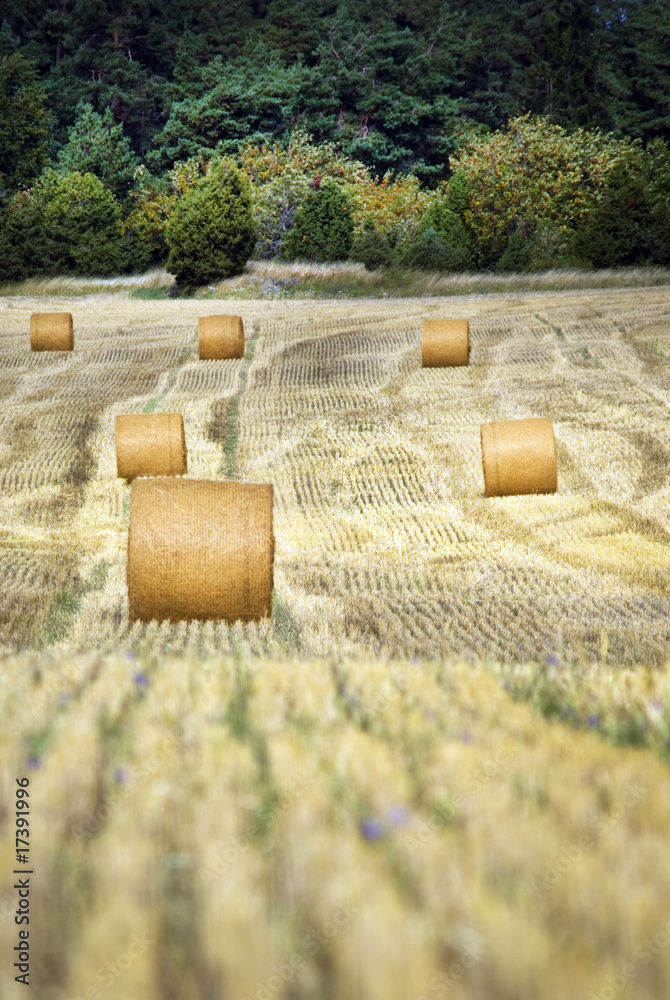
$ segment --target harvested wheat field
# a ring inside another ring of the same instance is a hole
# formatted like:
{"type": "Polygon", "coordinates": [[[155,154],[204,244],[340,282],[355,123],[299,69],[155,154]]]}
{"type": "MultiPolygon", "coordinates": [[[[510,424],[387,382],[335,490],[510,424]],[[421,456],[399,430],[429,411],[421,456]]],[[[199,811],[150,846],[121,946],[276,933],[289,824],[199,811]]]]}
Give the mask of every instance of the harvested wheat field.
{"type": "Polygon", "coordinates": [[[584,1000],[670,996],[670,731],[670,287],[395,300],[226,300],[225,310],[243,317],[245,356],[221,361],[198,358],[198,317],[212,311],[205,301],[132,301],[118,295],[3,299],[0,310],[0,824],[0,998],[24,996],[10,957],[18,944],[15,825],[16,778],[30,779],[30,984],[39,1000],[584,1000]],[[255,622],[129,622],[126,567],[131,485],[116,475],[115,427],[117,414],[182,413],[190,478],[273,484],[274,494],[274,588],[271,617],[255,622]],[[529,417],[550,417],[557,445],[557,491],[535,496],[484,497],[480,424],[529,417]],[[470,364],[451,368],[421,368],[422,319],[443,317],[470,319],[470,364]],[[75,347],[68,353],[30,352],[30,315],[45,310],[73,313],[75,347]]]}

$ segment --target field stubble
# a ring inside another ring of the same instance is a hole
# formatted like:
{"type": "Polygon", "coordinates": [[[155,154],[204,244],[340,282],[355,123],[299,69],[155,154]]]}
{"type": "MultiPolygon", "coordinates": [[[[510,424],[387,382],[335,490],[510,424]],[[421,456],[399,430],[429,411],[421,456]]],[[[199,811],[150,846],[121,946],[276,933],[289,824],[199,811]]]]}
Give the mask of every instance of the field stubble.
{"type": "MultiPolygon", "coordinates": [[[[244,360],[197,361],[198,301],[135,302],[108,296],[48,303],[75,315],[75,351],[67,357],[30,354],[26,329],[41,300],[12,299],[0,314],[0,691],[3,816],[10,811],[14,775],[30,773],[36,847],[34,979],[44,1000],[69,1000],[96,988],[95,1000],[244,997],[306,1000],[565,999],[613,991],[645,1000],[670,993],[667,768],[647,750],[607,746],[595,733],[541,720],[526,699],[547,715],[665,751],[668,739],[669,560],[670,293],[663,289],[379,302],[251,301],[239,305],[248,339],[244,360]],[[275,490],[275,592],[272,618],[260,623],[128,623],[125,572],[130,487],[115,476],[114,419],[119,412],[183,412],[191,477],[271,482],[275,490]],[[558,491],[548,496],[484,498],[478,425],[485,421],[538,415],[552,418],[558,447],[558,491]],[[472,348],[469,368],[420,369],[420,324],[426,315],[469,316],[472,348]]],[[[2,937],[11,940],[11,854],[3,847],[0,886],[2,937]]],[[[13,999],[18,989],[3,968],[0,995],[13,999]]]]}

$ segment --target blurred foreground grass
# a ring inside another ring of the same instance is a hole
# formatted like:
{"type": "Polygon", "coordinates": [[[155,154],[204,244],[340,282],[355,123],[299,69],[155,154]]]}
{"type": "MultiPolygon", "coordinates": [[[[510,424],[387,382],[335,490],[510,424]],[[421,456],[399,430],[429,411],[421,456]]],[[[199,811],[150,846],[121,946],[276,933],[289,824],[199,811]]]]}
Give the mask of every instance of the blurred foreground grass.
{"type": "MultiPolygon", "coordinates": [[[[594,667],[580,676],[562,676],[560,666],[506,667],[505,683],[546,710],[551,693],[558,714],[571,707],[579,728],[552,721],[504,691],[494,664],[360,659],[257,658],[242,647],[227,656],[151,655],[41,652],[0,656],[2,816],[11,814],[15,776],[29,775],[31,796],[33,989],[40,1000],[205,998],[322,1000],[420,1000],[446,996],[484,1000],[570,1000],[608,996],[611,981],[625,983],[617,995],[660,999],[670,995],[670,800],[666,757],[670,672],[665,669],[608,672],[594,667]],[[625,746],[632,722],[644,748],[625,746]]],[[[4,837],[0,870],[0,922],[6,948],[14,938],[13,842],[4,837]]],[[[11,1000],[23,994],[4,962],[0,993],[11,1000]]]]}

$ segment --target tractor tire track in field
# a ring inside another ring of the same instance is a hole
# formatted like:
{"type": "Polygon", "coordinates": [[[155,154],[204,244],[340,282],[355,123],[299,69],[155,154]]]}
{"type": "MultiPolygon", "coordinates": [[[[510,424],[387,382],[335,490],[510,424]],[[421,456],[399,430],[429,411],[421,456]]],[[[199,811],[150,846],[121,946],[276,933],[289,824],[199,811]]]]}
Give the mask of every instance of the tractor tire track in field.
{"type": "Polygon", "coordinates": [[[235,480],[237,473],[236,450],[239,436],[239,408],[240,400],[247,386],[249,374],[262,324],[258,321],[254,323],[252,335],[245,344],[244,356],[239,367],[238,388],[231,396],[221,398],[212,405],[210,418],[207,428],[208,437],[223,448],[221,470],[222,477],[235,480]]]}
{"type": "Polygon", "coordinates": [[[50,354],[34,354],[23,346],[17,350],[0,350],[0,372],[6,366],[14,370],[10,394],[3,398],[5,416],[0,425],[0,508],[3,514],[0,539],[0,630],[5,640],[20,648],[47,645],[65,640],[73,620],[80,609],[82,595],[99,590],[106,578],[107,568],[105,561],[95,564],[85,576],[81,566],[82,546],[74,526],[86,498],[86,488],[95,475],[99,457],[95,446],[102,413],[110,403],[157,391],[164,376],[165,361],[182,359],[184,351],[153,348],[106,349],[100,352],[81,350],[55,360],[50,354]],[[18,569],[24,563],[28,576],[18,569]]]}
{"type": "Polygon", "coordinates": [[[579,293],[393,302],[267,301],[236,304],[251,335],[243,359],[209,363],[197,359],[198,302],[117,304],[103,316],[94,303],[81,305],[73,355],[56,359],[33,355],[24,347],[30,304],[0,316],[0,375],[7,389],[0,426],[1,579],[6,583],[0,641],[14,645],[68,643],[144,651],[172,649],[329,652],[436,656],[465,651],[513,662],[558,651],[565,659],[597,658],[605,642],[609,664],[662,661],[670,640],[670,477],[667,473],[670,383],[670,306],[667,289],[639,293],[579,293]],[[130,489],[115,476],[114,415],[157,410],[183,412],[191,477],[271,482],[275,490],[275,613],[270,621],[231,626],[224,623],[127,625],[125,558],[130,489]],[[479,429],[481,422],[545,414],[553,420],[560,468],[558,492],[549,496],[484,498],[479,429]],[[421,321],[424,315],[470,315],[472,348],[469,367],[421,369],[421,321]]]}

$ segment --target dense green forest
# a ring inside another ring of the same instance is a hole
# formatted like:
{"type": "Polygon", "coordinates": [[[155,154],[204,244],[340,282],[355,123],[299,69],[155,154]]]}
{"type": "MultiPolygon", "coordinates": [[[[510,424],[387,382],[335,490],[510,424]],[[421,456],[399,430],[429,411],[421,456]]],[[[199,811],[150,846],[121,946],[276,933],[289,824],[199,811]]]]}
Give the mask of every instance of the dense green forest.
{"type": "MultiPolygon", "coordinates": [[[[463,0],[455,3],[328,0],[178,0],[162,5],[151,0],[64,0],[50,8],[27,0],[0,0],[0,200],[6,232],[9,211],[12,239],[25,227],[16,212],[35,216],[55,196],[81,204],[81,185],[94,200],[91,173],[114,198],[104,210],[106,225],[122,229],[117,257],[136,267],[167,256],[163,236],[148,233],[151,199],[166,225],[170,197],[185,193],[183,166],[188,160],[201,178],[212,159],[239,158],[243,150],[267,150],[308,142],[325,151],[320,165],[337,179],[355,181],[345,164],[357,164],[367,179],[414,179],[414,215],[424,193],[446,196],[454,170],[480,143],[509,129],[510,121],[542,121],[566,138],[578,131],[610,137],[609,167],[619,169],[618,188],[629,191],[644,174],[641,215],[662,202],[670,127],[670,14],[667,2],[594,3],[571,0],[463,0]],[[636,150],[636,169],[621,162],[616,141],[636,150]],[[36,183],[38,190],[28,208],[24,192],[36,183]]],[[[483,249],[477,229],[477,209],[460,195],[445,208],[461,207],[458,221],[437,212],[455,247],[464,225],[474,250],[460,265],[491,267],[510,247],[523,267],[528,225],[519,218],[483,249]]],[[[387,264],[405,233],[389,232],[373,216],[366,218],[352,206],[357,224],[351,253],[387,264]]],[[[279,230],[287,231],[298,207],[309,195],[304,155],[286,160],[303,178],[284,178],[291,190],[279,230]]],[[[665,264],[662,251],[649,249],[648,233],[636,251],[626,250],[620,263],[650,258],[665,264]]],[[[599,264],[591,248],[608,237],[582,236],[571,256],[599,264]]],[[[263,255],[281,248],[259,213],[263,255]]],[[[599,192],[591,206],[595,211],[611,170],[588,182],[599,192]]],[[[33,273],[35,262],[10,265],[8,273],[33,273]]],[[[432,256],[415,251],[418,267],[432,256]]],[[[617,202],[611,190],[600,209],[617,202]]],[[[460,263],[448,252],[441,265],[460,263]]],[[[259,180],[248,170],[256,194],[259,180]]]]}

